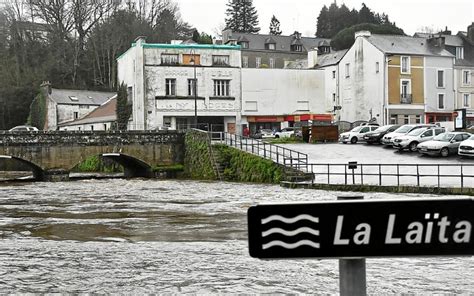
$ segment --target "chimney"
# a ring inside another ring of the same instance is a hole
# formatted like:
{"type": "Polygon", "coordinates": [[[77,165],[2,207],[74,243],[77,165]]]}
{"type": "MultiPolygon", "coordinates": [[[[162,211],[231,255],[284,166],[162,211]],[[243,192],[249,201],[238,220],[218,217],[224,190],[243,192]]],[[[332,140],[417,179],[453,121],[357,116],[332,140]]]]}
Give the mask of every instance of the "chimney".
{"type": "Polygon", "coordinates": [[[357,31],[359,32],[355,32],[354,36],[356,40],[359,37],[369,37],[371,36],[371,32],[369,31],[357,31]]]}
{"type": "Polygon", "coordinates": [[[317,65],[318,59],[318,49],[316,48],[312,48],[308,50],[308,55],[307,53],[308,59],[308,68],[313,68],[317,65]]]}
{"type": "Polygon", "coordinates": [[[48,81],[43,81],[41,85],[40,84],[40,88],[44,91],[45,94],[51,95],[52,91],[52,87],[50,82],[48,81]]]}
{"type": "Polygon", "coordinates": [[[429,37],[431,38],[428,39],[428,44],[431,46],[436,47],[442,49],[444,49],[445,45],[445,37],[440,34],[438,36],[434,35],[429,37]]]}
{"type": "Polygon", "coordinates": [[[467,33],[467,37],[468,37],[470,41],[474,42],[474,22],[472,22],[472,24],[468,26],[467,33]]]}

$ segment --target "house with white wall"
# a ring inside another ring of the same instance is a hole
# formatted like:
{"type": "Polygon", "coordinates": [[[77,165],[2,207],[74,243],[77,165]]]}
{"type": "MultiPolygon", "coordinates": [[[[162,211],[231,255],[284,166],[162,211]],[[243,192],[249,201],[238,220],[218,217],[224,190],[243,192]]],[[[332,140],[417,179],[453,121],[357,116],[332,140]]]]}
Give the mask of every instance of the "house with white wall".
{"type": "Polygon", "coordinates": [[[339,85],[341,108],[341,120],[353,121],[364,120],[374,120],[381,124],[399,124],[444,121],[451,121],[455,106],[454,93],[454,56],[443,47],[438,39],[433,38],[429,39],[394,35],[372,35],[369,31],[357,32],[355,42],[339,63],[339,85]]]}
{"type": "Polygon", "coordinates": [[[117,115],[116,117],[117,96],[114,96],[100,106],[81,118],[71,121],[63,123],[58,126],[58,129],[62,131],[105,131],[114,129],[116,127],[117,115]]]}
{"type": "Polygon", "coordinates": [[[234,132],[241,119],[241,58],[239,46],[225,45],[169,44],[147,44],[144,37],[139,37],[129,50],[118,58],[118,83],[124,83],[128,86],[129,99],[132,103],[132,114],[129,124],[129,130],[143,130],[167,128],[182,128],[193,126],[196,118],[198,126],[203,123],[213,125],[215,130],[234,132]]]}

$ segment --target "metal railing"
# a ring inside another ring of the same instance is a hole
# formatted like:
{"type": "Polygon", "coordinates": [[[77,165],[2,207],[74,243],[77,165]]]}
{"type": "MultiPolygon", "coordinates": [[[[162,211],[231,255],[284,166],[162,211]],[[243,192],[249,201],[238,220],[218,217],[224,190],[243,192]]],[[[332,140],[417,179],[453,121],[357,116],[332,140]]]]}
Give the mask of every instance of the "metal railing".
{"type": "Polygon", "coordinates": [[[412,102],[412,95],[410,94],[401,94],[400,99],[400,103],[403,104],[411,104],[412,102]]]}
{"type": "Polygon", "coordinates": [[[276,163],[306,172],[308,168],[306,165],[308,162],[308,155],[291,149],[265,142],[261,140],[255,139],[234,134],[230,134],[225,132],[210,132],[210,136],[214,143],[221,143],[258,156],[274,161],[276,163]]]}
{"type": "MultiPolygon", "coordinates": [[[[339,184],[352,185],[404,186],[408,186],[444,188],[449,187],[474,188],[474,163],[458,164],[356,164],[356,166],[349,164],[325,164],[307,163],[303,167],[315,176],[311,183],[335,185],[339,184]]],[[[293,167],[298,170],[298,164],[294,164],[293,167]]]]}

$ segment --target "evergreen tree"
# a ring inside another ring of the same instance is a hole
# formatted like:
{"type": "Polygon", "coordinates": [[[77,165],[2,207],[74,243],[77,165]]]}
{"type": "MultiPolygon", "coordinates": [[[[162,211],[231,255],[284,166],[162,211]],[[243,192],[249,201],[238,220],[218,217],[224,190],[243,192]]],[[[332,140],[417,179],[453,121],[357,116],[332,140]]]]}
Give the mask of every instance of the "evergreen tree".
{"type": "Polygon", "coordinates": [[[282,33],[282,31],[280,29],[280,21],[273,15],[271,20],[269,30],[271,35],[281,35],[282,33]]]}
{"type": "Polygon", "coordinates": [[[231,29],[232,31],[244,33],[258,33],[260,30],[258,19],[257,11],[253,5],[252,0],[229,0],[227,5],[228,7],[226,12],[227,18],[225,19],[226,25],[226,29],[231,29]]]}
{"type": "Polygon", "coordinates": [[[127,128],[128,122],[132,112],[132,106],[128,101],[127,85],[126,85],[122,83],[119,88],[118,90],[117,97],[116,112],[117,120],[117,126],[118,130],[127,130],[127,128]]]}
{"type": "Polygon", "coordinates": [[[377,23],[376,20],[374,13],[364,4],[366,3],[362,3],[362,6],[360,10],[359,11],[359,19],[358,23],[362,24],[363,23],[377,23]]]}
{"type": "Polygon", "coordinates": [[[196,28],[193,32],[192,39],[194,42],[199,43],[201,36],[198,30],[196,28]]]}
{"type": "Polygon", "coordinates": [[[322,38],[328,38],[332,36],[329,36],[329,22],[328,13],[328,9],[325,4],[320,12],[320,13],[317,19],[317,25],[316,36],[322,38]]]}

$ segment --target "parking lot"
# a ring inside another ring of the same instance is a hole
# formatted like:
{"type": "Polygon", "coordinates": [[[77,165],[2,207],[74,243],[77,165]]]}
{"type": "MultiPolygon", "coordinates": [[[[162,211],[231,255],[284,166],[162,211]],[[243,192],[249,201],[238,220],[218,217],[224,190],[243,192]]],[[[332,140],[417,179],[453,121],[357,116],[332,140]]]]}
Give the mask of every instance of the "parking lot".
{"type": "Polygon", "coordinates": [[[454,187],[474,187],[474,159],[463,158],[457,155],[452,155],[446,158],[425,156],[417,152],[401,152],[396,149],[379,145],[370,145],[362,143],[352,144],[331,143],[327,144],[286,144],[280,146],[308,154],[308,163],[313,164],[308,168],[311,172],[316,173],[314,182],[326,184],[353,184],[391,185],[454,187]],[[355,178],[352,177],[352,171],[347,169],[345,165],[338,166],[333,164],[346,164],[355,160],[358,164],[354,172],[355,178]],[[322,164],[331,164],[328,175],[328,166],[322,164]],[[460,175],[464,175],[461,182],[460,175]]]}

